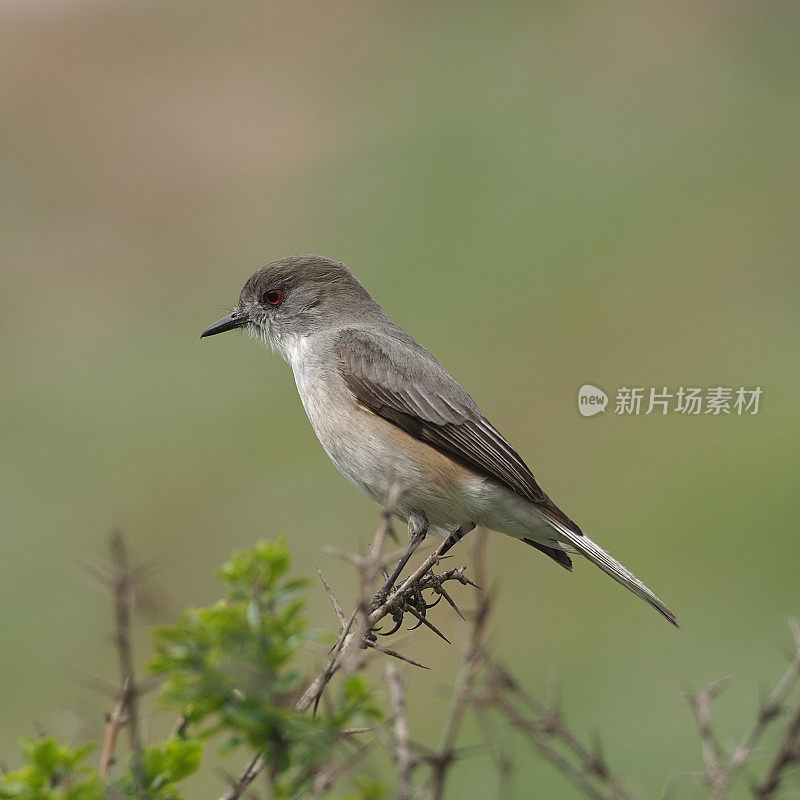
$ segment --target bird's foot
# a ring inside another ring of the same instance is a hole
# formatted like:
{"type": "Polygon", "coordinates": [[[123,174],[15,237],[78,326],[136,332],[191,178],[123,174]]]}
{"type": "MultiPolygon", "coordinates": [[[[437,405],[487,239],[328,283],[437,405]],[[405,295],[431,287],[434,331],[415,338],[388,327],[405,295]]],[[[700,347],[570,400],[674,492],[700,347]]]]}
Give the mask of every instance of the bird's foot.
{"type": "MultiPolygon", "coordinates": [[[[411,613],[417,620],[417,624],[408,630],[413,630],[425,624],[431,627],[426,618],[428,609],[432,608],[438,604],[442,598],[441,592],[434,602],[428,604],[423,595],[423,591],[417,586],[409,587],[407,594],[404,594],[402,601],[389,612],[395,626],[388,631],[384,632],[377,628],[373,630],[376,634],[384,636],[392,635],[400,629],[405,613],[411,613]]],[[[380,607],[387,599],[389,592],[384,593],[382,589],[373,599],[372,610],[380,607]]],[[[403,589],[405,581],[399,581],[395,588],[399,590],[403,589]]]]}

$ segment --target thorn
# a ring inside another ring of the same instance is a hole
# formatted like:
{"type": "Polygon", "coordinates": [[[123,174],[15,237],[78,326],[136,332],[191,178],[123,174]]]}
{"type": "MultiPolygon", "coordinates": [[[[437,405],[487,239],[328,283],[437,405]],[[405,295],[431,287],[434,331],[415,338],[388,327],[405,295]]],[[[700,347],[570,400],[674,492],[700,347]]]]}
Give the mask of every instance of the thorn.
{"type": "Polygon", "coordinates": [[[345,616],[341,605],[335,595],[330,585],[319,568],[317,568],[318,573],[321,580],[338,619],[340,627],[340,633],[346,624],[347,620],[345,616]]]}
{"type": "Polygon", "coordinates": [[[368,647],[370,647],[384,654],[405,662],[417,667],[428,670],[430,668],[425,665],[410,658],[394,650],[387,648],[385,648],[373,642],[367,642],[368,647]]]}
{"type": "Polygon", "coordinates": [[[451,644],[450,640],[430,622],[426,619],[415,609],[411,606],[406,606],[407,609],[423,624],[449,644],[451,644]]]}
{"type": "Polygon", "coordinates": [[[445,587],[439,587],[439,591],[442,597],[444,597],[447,602],[450,606],[463,621],[466,621],[466,619],[458,607],[444,588],[445,587]]]}

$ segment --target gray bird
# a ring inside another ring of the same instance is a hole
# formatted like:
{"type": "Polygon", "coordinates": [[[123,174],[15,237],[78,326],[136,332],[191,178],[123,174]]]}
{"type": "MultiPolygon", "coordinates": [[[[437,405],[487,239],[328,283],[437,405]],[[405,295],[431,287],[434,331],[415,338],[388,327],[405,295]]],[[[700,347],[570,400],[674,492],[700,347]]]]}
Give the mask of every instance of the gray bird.
{"type": "Polygon", "coordinates": [[[651,590],[593,541],[545,494],[520,456],[492,425],[464,389],[424,347],[388,317],[344,264],[316,255],[296,255],[263,266],[246,281],[233,312],[204,330],[201,338],[243,327],[277,352],[291,365],[302,404],[321,445],[340,472],[356,487],[380,504],[393,484],[404,488],[395,513],[408,523],[411,538],[408,551],[390,578],[389,587],[426,532],[455,541],[479,524],[521,540],[572,571],[571,553],[579,553],[677,625],[675,615],[651,590]]]}

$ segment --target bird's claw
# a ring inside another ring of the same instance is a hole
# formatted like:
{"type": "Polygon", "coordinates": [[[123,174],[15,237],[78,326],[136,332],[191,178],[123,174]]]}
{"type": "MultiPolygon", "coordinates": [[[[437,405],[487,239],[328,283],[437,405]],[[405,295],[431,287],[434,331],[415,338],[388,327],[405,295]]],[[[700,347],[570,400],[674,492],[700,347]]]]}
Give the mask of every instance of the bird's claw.
{"type": "MultiPolygon", "coordinates": [[[[443,581],[437,575],[431,575],[425,588],[432,590],[437,596],[430,604],[425,600],[422,589],[416,585],[410,586],[401,601],[388,612],[386,616],[391,616],[394,625],[391,629],[385,632],[378,627],[372,629],[373,635],[390,636],[396,633],[401,628],[404,616],[408,613],[415,617],[416,623],[407,630],[412,631],[424,625],[432,630],[447,641],[440,631],[427,620],[427,610],[436,607],[444,597],[463,620],[463,616],[444,588],[443,581]]],[[[389,596],[404,589],[407,579],[397,581],[393,587],[384,586],[374,597],[371,606],[373,611],[384,604],[389,596]]]]}
{"type": "Polygon", "coordinates": [[[392,618],[395,623],[394,627],[389,631],[384,633],[379,629],[372,629],[382,636],[391,636],[399,630],[402,624],[404,613],[401,608],[394,608],[391,614],[392,618]]]}
{"type": "Polygon", "coordinates": [[[426,604],[426,608],[429,609],[433,608],[437,605],[439,604],[442,599],[443,595],[439,594],[437,599],[432,603],[428,604],[426,604]]]}

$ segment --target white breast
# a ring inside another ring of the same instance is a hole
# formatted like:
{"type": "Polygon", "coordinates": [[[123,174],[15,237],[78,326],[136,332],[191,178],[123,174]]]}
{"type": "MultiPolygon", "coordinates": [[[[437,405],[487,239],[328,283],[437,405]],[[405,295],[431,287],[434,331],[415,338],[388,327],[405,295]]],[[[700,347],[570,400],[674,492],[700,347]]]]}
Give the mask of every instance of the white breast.
{"type": "Polygon", "coordinates": [[[286,359],[292,368],[299,395],[307,415],[317,436],[328,454],[333,458],[332,446],[335,442],[338,427],[335,421],[348,406],[346,401],[350,398],[341,397],[344,386],[337,378],[331,364],[326,364],[324,355],[317,352],[315,357],[314,350],[307,337],[294,337],[284,342],[282,349],[286,359]]]}
{"type": "Polygon", "coordinates": [[[290,335],[282,338],[278,344],[281,354],[290,365],[296,375],[298,368],[302,368],[309,350],[308,343],[308,337],[297,335],[290,335]]]}
{"type": "MultiPolygon", "coordinates": [[[[316,351],[317,342],[299,338],[284,342],[282,351],[292,368],[300,397],[307,415],[322,446],[336,467],[352,484],[379,503],[383,501],[388,486],[398,481],[408,490],[398,509],[405,518],[405,505],[424,510],[433,528],[452,522],[451,529],[471,520],[469,509],[473,504],[475,487],[460,484],[456,479],[457,468],[450,469],[444,458],[421,444],[410,448],[400,441],[408,435],[357,405],[335,367],[326,356],[335,359],[335,354],[316,351]]],[[[475,475],[475,480],[482,485],[483,479],[475,475]]]]}

